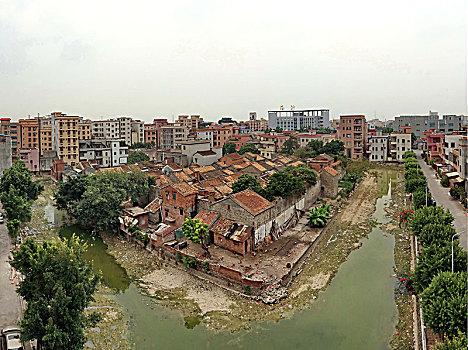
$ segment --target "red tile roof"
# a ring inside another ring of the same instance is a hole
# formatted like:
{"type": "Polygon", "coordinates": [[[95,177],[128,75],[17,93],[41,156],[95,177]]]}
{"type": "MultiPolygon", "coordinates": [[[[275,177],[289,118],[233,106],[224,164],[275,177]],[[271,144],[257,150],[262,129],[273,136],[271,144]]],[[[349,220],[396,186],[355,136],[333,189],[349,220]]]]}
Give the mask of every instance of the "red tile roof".
{"type": "Polygon", "coordinates": [[[324,170],[328,173],[333,176],[337,176],[339,173],[338,171],[330,167],[326,167],[324,170]]]}
{"type": "Polygon", "coordinates": [[[219,214],[214,212],[210,212],[203,210],[202,210],[193,218],[201,221],[199,222],[205,223],[209,226],[211,226],[216,220],[219,216],[219,214]]]}
{"type": "Polygon", "coordinates": [[[254,216],[274,206],[273,204],[255,192],[250,189],[245,190],[231,195],[232,199],[254,216]]]}

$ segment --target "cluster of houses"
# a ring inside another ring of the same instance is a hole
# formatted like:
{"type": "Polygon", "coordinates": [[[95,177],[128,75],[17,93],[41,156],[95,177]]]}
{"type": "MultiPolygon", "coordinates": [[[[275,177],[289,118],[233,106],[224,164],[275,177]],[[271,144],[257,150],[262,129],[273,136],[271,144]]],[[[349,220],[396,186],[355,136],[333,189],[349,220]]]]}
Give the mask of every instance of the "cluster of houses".
{"type": "MultiPolygon", "coordinates": [[[[288,166],[296,166],[305,164],[288,156],[280,155],[274,160],[269,160],[261,155],[248,152],[241,156],[236,153],[225,155],[212,165],[202,166],[195,164],[185,167],[166,159],[164,163],[131,166],[138,167],[149,176],[154,176],[156,184],[151,188],[146,205],[125,208],[120,227],[122,231],[129,233],[131,225],[138,224],[139,228],[147,233],[152,247],[181,245],[182,225],[187,217],[191,217],[207,224],[210,232],[210,242],[220,247],[241,255],[245,255],[279,238],[285,230],[295,224],[302,211],[308,209],[320,196],[334,197],[338,194],[339,168],[340,162],[325,154],[310,160],[308,166],[318,171],[317,184],[308,188],[304,195],[283,199],[279,198],[271,202],[249,189],[236,193],[232,192],[232,185],[243,174],[248,174],[256,178],[261,186],[266,186],[270,176],[288,166]]],[[[131,167],[123,166],[118,168],[102,169],[98,171],[132,171],[131,167]]]]}

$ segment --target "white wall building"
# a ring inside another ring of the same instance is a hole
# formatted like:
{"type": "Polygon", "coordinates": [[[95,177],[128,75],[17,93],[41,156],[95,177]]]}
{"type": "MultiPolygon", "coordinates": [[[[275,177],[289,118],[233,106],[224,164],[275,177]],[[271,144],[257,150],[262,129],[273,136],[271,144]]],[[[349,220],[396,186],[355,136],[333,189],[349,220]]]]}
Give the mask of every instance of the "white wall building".
{"type": "Polygon", "coordinates": [[[123,139],[94,139],[90,140],[79,140],[79,161],[88,161],[95,160],[102,168],[117,167],[127,163],[128,149],[123,139]]]}
{"type": "Polygon", "coordinates": [[[388,141],[389,137],[385,135],[368,135],[368,143],[370,144],[368,149],[369,155],[369,161],[376,162],[383,162],[387,161],[388,155],[388,141]]]}
{"type": "Polygon", "coordinates": [[[120,125],[118,120],[103,120],[101,121],[92,121],[91,125],[92,133],[92,139],[120,139],[120,125]]]}

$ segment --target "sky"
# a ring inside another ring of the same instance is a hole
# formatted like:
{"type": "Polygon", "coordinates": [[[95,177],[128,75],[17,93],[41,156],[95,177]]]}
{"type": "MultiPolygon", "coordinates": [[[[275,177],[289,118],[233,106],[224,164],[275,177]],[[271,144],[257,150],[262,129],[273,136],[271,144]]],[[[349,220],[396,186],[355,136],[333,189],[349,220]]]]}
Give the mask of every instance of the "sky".
{"type": "Polygon", "coordinates": [[[391,119],[399,114],[427,114],[430,110],[445,114],[467,114],[467,0],[397,0],[391,1],[359,0],[310,1],[281,0],[192,1],[44,0],[0,0],[0,116],[16,119],[58,111],[93,119],[110,118],[127,115],[147,121],[162,117],[172,118],[180,114],[200,114],[205,120],[216,121],[223,115],[246,121],[251,110],[266,118],[268,110],[277,110],[282,105],[288,110],[292,104],[298,109],[329,108],[332,120],[342,114],[365,114],[367,118],[391,119]]]}

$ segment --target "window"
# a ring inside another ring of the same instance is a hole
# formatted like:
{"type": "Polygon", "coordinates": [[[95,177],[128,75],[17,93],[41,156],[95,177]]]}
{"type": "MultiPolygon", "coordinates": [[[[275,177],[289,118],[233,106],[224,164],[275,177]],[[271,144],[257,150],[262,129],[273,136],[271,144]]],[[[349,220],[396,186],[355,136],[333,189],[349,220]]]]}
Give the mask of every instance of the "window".
{"type": "Polygon", "coordinates": [[[227,210],[231,210],[231,205],[229,204],[227,204],[227,210]]]}
{"type": "Polygon", "coordinates": [[[169,199],[169,191],[166,191],[166,199],[169,199]]]}
{"type": "Polygon", "coordinates": [[[168,214],[168,209],[165,209],[165,216],[167,217],[169,213],[168,214]]]}
{"type": "Polygon", "coordinates": [[[182,217],[184,214],[184,213],[183,209],[179,209],[179,213],[182,217]]]}
{"type": "Polygon", "coordinates": [[[174,200],[178,199],[177,198],[177,196],[176,192],[172,192],[173,201],[174,200]]]}

